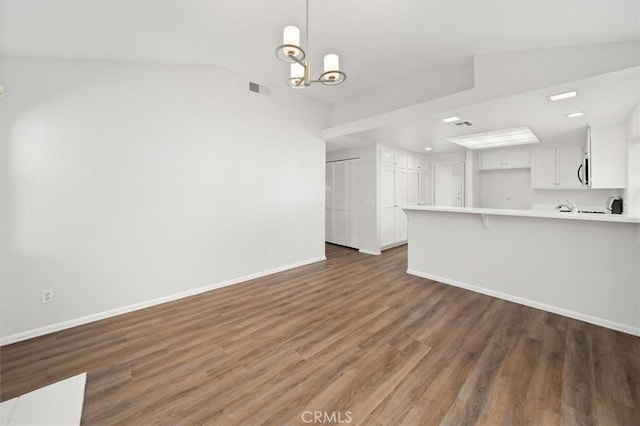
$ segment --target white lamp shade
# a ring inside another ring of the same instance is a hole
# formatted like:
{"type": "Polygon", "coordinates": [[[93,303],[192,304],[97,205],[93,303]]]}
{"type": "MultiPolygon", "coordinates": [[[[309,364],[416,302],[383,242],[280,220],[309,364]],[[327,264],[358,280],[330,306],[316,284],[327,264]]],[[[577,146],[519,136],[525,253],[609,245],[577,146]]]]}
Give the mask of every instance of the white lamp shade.
{"type": "Polygon", "coordinates": [[[304,74],[305,70],[303,66],[297,63],[292,63],[291,66],[291,78],[304,78],[304,74]]]}
{"type": "Polygon", "coordinates": [[[339,58],[337,54],[327,54],[324,58],[324,72],[340,71],[339,70],[339,58]]]}
{"type": "Polygon", "coordinates": [[[286,26],[283,31],[283,44],[288,45],[300,46],[300,33],[299,29],[295,26],[286,26]]]}

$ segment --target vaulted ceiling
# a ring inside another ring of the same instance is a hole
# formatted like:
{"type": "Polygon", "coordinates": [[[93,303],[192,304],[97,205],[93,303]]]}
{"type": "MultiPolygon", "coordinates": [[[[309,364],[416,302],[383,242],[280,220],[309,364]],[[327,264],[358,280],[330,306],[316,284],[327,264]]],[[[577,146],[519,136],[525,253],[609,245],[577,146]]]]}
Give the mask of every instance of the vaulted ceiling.
{"type": "MultiPolygon", "coordinates": [[[[340,54],[342,67],[348,75],[347,81],[339,87],[315,87],[305,90],[303,94],[330,102],[340,101],[398,80],[418,78],[425,69],[455,63],[480,53],[497,52],[639,39],[640,1],[532,1],[514,0],[482,1],[417,1],[389,0],[329,1],[311,0],[309,5],[310,57],[316,73],[320,71],[323,55],[332,51],[340,54]]],[[[14,56],[81,58],[113,60],[172,62],[217,64],[240,72],[265,85],[281,86],[289,70],[274,57],[274,48],[281,43],[282,27],[291,24],[299,26],[304,37],[305,0],[169,1],[164,0],[130,1],[95,0],[91,1],[21,1],[3,0],[0,4],[0,54],[14,56]]]]}
{"type": "MultiPolygon", "coordinates": [[[[350,104],[367,104],[372,93],[382,100],[403,84],[406,101],[402,106],[417,102],[421,90],[432,93],[432,98],[455,92],[443,80],[449,77],[449,67],[469,74],[473,84],[473,56],[495,53],[640,40],[640,0],[555,0],[470,0],[444,1],[374,0],[332,1],[310,0],[309,5],[309,46],[304,42],[305,24],[305,0],[299,0],[94,0],[90,1],[56,0],[39,1],[1,0],[0,5],[0,56],[214,64],[242,73],[250,79],[272,87],[284,87],[289,68],[275,57],[274,50],[281,42],[283,26],[294,24],[301,29],[303,46],[308,52],[314,74],[320,74],[323,54],[334,52],[340,55],[342,68],[349,77],[344,84],[334,87],[311,87],[298,93],[334,104],[334,110],[348,110],[350,104]]],[[[584,81],[584,97],[561,105],[587,111],[584,117],[570,122],[544,101],[544,90],[466,106],[450,112],[473,122],[477,127],[467,129],[443,126],[439,119],[444,111],[407,119],[400,118],[380,126],[376,123],[352,133],[345,132],[327,140],[329,150],[377,141],[419,152],[425,146],[433,146],[436,153],[460,149],[443,141],[450,135],[527,124],[551,139],[561,133],[577,135],[589,120],[605,118],[621,112],[638,101],[638,70],[629,74],[584,81]]]]}

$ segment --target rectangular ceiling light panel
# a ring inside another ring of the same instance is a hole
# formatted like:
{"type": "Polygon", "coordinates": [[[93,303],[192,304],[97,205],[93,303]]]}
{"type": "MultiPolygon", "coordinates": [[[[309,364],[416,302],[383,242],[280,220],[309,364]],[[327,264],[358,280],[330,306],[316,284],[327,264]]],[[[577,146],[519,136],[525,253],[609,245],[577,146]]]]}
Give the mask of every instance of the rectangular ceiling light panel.
{"type": "Polygon", "coordinates": [[[573,90],[575,91],[571,91],[557,94],[548,96],[549,101],[555,101],[562,100],[575,97],[577,96],[577,91],[573,90]]]}
{"type": "Polygon", "coordinates": [[[521,126],[519,127],[511,128],[493,131],[472,134],[449,138],[448,141],[458,144],[469,149],[484,149],[508,146],[530,144],[535,143],[539,143],[538,139],[528,126],[521,126]]]}

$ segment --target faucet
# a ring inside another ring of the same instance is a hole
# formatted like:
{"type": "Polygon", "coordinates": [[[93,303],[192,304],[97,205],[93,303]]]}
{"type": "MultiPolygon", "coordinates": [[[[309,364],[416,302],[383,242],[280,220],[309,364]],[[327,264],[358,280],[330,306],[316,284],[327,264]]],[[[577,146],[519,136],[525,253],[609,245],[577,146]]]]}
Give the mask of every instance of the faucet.
{"type": "Polygon", "coordinates": [[[579,207],[574,202],[570,200],[566,200],[567,204],[562,203],[557,205],[555,209],[562,212],[567,212],[578,213],[579,211],[579,207]],[[564,210],[567,209],[569,210],[564,210]]]}

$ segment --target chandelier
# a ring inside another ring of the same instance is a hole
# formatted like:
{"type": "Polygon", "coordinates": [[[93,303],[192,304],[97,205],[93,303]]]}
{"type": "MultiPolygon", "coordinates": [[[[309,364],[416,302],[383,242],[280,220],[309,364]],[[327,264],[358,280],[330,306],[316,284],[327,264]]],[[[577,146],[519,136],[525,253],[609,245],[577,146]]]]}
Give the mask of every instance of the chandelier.
{"type": "MultiPolygon", "coordinates": [[[[300,46],[300,30],[294,26],[286,26],[283,31],[283,44],[277,47],[275,51],[277,57],[282,61],[290,64],[290,77],[286,81],[287,85],[293,88],[304,88],[314,83],[321,83],[325,85],[336,85],[346,81],[346,74],[339,69],[339,58],[337,54],[328,54],[324,56],[324,72],[315,80],[310,80],[310,63],[305,52],[300,46]]],[[[305,43],[308,50],[309,47],[309,0],[306,0],[306,38],[305,43]]]]}

